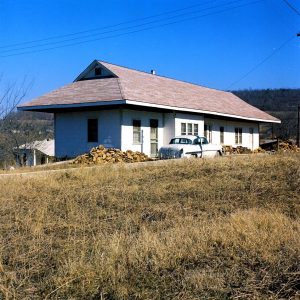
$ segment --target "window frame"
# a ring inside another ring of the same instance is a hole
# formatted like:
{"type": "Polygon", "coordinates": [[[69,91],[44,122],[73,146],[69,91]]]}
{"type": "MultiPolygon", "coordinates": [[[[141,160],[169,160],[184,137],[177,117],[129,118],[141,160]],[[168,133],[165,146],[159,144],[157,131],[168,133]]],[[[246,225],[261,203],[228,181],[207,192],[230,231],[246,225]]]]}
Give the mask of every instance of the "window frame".
{"type": "Polygon", "coordinates": [[[189,135],[198,136],[199,134],[199,124],[197,123],[185,122],[181,122],[181,135],[189,135]],[[195,132],[196,127],[197,129],[195,132]]]}
{"type": "Polygon", "coordinates": [[[97,77],[104,75],[102,73],[102,68],[98,67],[97,66],[94,70],[94,74],[96,78],[97,77]],[[100,74],[97,74],[98,73],[100,74]]]}
{"type": "Polygon", "coordinates": [[[207,141],[210,143],[212,143],[212,125],[210,124],[204,124],[204,137],[206,137],[207,141]]]}
{"type": "Polygon", "coordinates": [[[220,144],[224,144],[224,139],[225,127],[224,126],[220,126],[219,131],[220,129],[220,144]]]}
{"type": "Polygon", "coordinates": [[[241,127],[235,127],[235,144],[238,145],[242,145],[243,128],[241,127]]]}
{"type": "Polygon", "coordinates": [[[137,119],[133,119],[132,122],[132,128],[133,138],[132,140],[134,145],[141,145],[142,143],[142,133],[141,124],[141,120],[137,119]],[[138,137],[138,139],[135,139],[136,133],[138,137]],[[136,123],[140,124],[137,126],[134,124],[136,123]]]}

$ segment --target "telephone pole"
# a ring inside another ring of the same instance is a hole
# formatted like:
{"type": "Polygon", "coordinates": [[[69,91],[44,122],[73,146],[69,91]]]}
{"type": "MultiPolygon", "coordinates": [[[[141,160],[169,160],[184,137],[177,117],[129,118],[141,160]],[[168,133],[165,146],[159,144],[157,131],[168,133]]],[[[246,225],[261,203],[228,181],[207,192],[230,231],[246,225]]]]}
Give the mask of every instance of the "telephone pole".
{"type": "Polygon", "coordinates": [[[298,106],[298,112],[297,127],[297,146],[300,147],[300,106],[298,106]]]}
{"type": "MultiPolygon", "coordinates": [[[[300,105],[298,105],[298,116],[297,131],[297,146],[300,147],[300,105]]],[[[297,35],[297,37],[300,37],[300,32],[298,32],[297,35]]]]}

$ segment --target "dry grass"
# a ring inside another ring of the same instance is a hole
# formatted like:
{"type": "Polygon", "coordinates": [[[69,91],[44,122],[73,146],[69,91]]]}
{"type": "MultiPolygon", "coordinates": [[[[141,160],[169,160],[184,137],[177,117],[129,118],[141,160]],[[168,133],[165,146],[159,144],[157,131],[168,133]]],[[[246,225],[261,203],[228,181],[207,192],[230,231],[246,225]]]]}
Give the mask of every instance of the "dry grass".
{"type": "Polygon", "coordinates": [[[142,168],[112,168],[108,166],[90,169],[81,169],[51,174],[35,178],[8,178],[0,180],[0,299],[214,299],[294,299],[300,296],[300,158],[299,154],[208,160],[188,160],[183,163],[176,162],[163,166],[149,166],[142,168]]]}

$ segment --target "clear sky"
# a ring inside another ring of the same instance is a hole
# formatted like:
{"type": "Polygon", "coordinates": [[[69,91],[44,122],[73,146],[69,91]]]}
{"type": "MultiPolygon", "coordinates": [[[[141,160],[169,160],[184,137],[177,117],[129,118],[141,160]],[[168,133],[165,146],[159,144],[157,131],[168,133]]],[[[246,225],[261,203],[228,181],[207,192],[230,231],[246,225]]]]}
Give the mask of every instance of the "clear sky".
{"type": "MultiPolygon", "coordinates": [[[[95,0],[84,1],[70,0],[0,0],[0,73],[3,77],[2,82],[14,82],[25,77],[34,81],[32,89],[27,95],[26,100],[36,97],[73,81],[82,70],[93,60],[97,59],[145,71],[156,70],[157,74],[191,82],[218,89],[271,88],[300,88],[300,37],[295,37],[300,30],[300,16],[282,0],[143,0],[111,0],[107,1],[95,0]]],[[[288,0],[296,10],[300,11],[300,0],[288,0]]]]}

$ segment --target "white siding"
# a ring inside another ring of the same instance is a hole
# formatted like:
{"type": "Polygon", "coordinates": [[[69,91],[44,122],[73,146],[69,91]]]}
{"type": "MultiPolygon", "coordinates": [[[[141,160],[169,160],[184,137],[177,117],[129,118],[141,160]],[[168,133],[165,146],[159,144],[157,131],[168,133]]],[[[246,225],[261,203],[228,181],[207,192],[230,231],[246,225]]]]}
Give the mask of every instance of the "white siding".
{"type": "Polygon", "coordinates": [[[121,149],[124,151],[128,150],[139,151],[143,152],[148,155],[150,155],[150,119],[158,119],[158,148],[162,147],[164,142],[163,137],[163,129],[164,125],[163,123],[164,119],[162,113],[154,112],[138,111],[134,110],[124,109],[122,112],[122,128],[121,130],[122,134],[121,143],[121,149]],[[133,144],[133,129],[132,124],[133,120],[141,120],[142,139],[142,143],[138,144],[133,144]]]}
{"type": "Polygon", "coordinates": [[[224,128],[224,145],[241,146],[246,147],[253,150],[259,147],[259,133],[258,124],[253,122],[229,121],[205,118],[205,124],[209,124],[212,125],[212,143],[216,144],[220,144],[220,127],[223,126],[224,128]],[[242,144],[235,144],[235,128],[242,128],[242,144]],[[251,141],[250,128],[254,129],[253,130],[253,144],[251,141]]]}
{"type": "Polygon", "coordinates": [[[181,135],[181,123],[189,123],[198,124],[199,135],[203,135],[204,121],[204,119],[202,115],[188,114],[184,113],[176,113],[175,116],[175,135],[181,135]]]}
{"type": "Polygon", "coordinates": [[[163,144],[166,145],[170,142],[171,138],[173,138],[175,135],[175,113],[165,113],[164,116],[164,129],[163,144]]]}
{"type": "Polygon", "coordinates": [[[101,111],[73,112],[57,113],[55,117],[55,153],[56,157],[73,157],[88,151],[93,147],[101,144],[107,147],[113,147],[120,148],[121,144],[120,117],[120,110],[105,110],[101,111]],[[87,119],[92,118],[98,119],[98,143],[87,143],[87,119]]]}
{"type": "Polygon", "coordinates": [[[212,143],[220,144],[220,126],[224,126],[224,144],[236,146],[235,141],[235,127],[242,128],[242,146],[252,149],[259,148],[259,139],[258,124],[253,122],[235,121],[229,121],[205,118],[201,115],[182,113],[169,113],[153,112],[124,109],[116,109],[112,110],[75,112],[56,113],[55,118],[55,154],[57,158],[68,157],[74,157],[88,151],[93,147],[101,144],[107,147],[113,147],[125,150],[141,151],[150,156],[150,119],[154,119],[158,120],[158,148],[169,143],[170,139],[174,136],[181,134],[181,123],[187,123],[198,124],[199,135],[204,135],[204,123],[212,125],[212,143]],[[98,143],[87,143],[87,119],[94,118],[98,119],[98,143]],[[141,120],[142,143],[136,144],[133,141],[133,129],[132,124],[133,120],[141,120]],[[253,144],[251,141],[250,128],[253,128],[253,144]]]}

